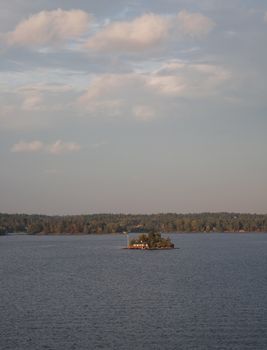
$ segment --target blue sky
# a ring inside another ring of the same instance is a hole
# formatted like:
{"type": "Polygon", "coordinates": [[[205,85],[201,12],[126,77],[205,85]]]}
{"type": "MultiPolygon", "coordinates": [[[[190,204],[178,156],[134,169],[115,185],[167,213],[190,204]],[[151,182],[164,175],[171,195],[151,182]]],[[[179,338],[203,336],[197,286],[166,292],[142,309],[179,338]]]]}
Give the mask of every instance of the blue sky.
{"type": "Polygon", "coordinates": [[[0,182],[0,211],[14,213],[74,214],[103,212],[128,213],[227,211],[267,213],[267,163],[266,159],[267,141],[266,93],[267,51],[267,5],[265,1],[239,0],[188,0],[106,1],[12,0],[8,2],[0,0],[0,152],[1,161],[0,182]]]}

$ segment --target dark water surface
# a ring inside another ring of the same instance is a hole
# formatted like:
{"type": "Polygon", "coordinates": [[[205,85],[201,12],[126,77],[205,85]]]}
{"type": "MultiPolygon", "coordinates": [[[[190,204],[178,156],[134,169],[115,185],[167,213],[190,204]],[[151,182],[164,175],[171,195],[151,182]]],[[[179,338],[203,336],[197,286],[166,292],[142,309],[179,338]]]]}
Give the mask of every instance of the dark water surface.
{"type": "Polygon", "coordinates": [[[14,236],[0,237],[0,350],[78,349],[145,349],[149,350],[164,349],[184,349],[188,350],[227,349],[254,350],[267,349],[267,234],[185,234],[172,236],[172,240],[181,249],[169,251],[134,251],[120,249],[125,243],[125,237],[109,235],[99,236],[14,236]]]}

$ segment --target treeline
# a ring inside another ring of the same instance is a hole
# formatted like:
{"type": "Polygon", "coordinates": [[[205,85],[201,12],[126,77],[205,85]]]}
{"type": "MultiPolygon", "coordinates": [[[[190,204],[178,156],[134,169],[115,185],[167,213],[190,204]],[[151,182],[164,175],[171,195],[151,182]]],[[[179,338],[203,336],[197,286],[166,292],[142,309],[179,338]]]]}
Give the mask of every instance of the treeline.
{"type": "Polygon", "coordinates": [[[267,232],[267,215],[227,213],[211,213],[189,214],[181,214],[167,213],[165,214],[139,215],[111,214],[99,214],[72,216],[54,216],[36,215],[14,214],[0,214],[0,234],[19,232],[31,234],[64,234],[121,233],[125,231],[132,232],[147,232],[152,230],[163,232],[267,232]]]}

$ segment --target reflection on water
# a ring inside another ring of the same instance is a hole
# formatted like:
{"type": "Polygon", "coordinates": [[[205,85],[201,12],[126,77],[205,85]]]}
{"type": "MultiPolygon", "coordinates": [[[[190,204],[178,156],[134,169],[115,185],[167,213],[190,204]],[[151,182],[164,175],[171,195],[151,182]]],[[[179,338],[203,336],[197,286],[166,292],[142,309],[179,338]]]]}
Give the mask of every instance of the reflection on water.
{"type": "Polygon", "coordinates": [[[0,304],[0,348],[5,350],[72,349],[152,349],[193,349],[235,349],[246,350],[267,349],[267,275],[266,271],[267,257],[267,235],[259,234],[190,234],[186,235],[174,235],[170,238],[181,249],[168,251],[134,251],[121,249],[126,243],[124,236],[105,235],[101,236],[39,236],[12,236],[0,238],[0,271],[1,275],[0,304]]]}

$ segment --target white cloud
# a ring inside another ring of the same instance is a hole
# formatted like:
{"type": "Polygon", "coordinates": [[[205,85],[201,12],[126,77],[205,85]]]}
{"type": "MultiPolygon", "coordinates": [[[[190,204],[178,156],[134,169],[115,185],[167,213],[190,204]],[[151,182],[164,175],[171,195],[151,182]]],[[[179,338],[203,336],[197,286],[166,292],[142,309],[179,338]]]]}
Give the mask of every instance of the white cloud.
{"type": "MultiPolygon", "coordinates": [[[[152,13],[144,14],[131,20],[125,21],[108,22],[105,26],[90,37],[84,47],[97,51],[122,51],[137,52],[152,48],[158,47],[165,42],[173,35],[178,39],[184,36],[198,38],[209,33],[216,24],[212,20],[200,13],[192,13],[184,10],[175,15],[160,15],[152,13]]],[[[10,46],[47,47],[56,45],[75,38],[81,39],[82,35],[87,32],[93,19],[92,15],[84,11],[75,9],[67,11],[60,9],[49,11],[42,11],[31,16],[27,19],[20,22],[13,31],[1,35],[1,41],[5,41],[10,46]]]]}
{"type": "MultiPolygon", "coordinates": [[[[91,116],[99,116],[119,117],[124,114],[124,115],[129,116],[135,105],[140,103],[140,99],[146,98],[147,96],[141,94],[144,92],[145,76],[132,73],[130,74],[105,74],[94,78],[89,87],[79,99],[79,104],[84,111],[84,107],[91,116]]],[[[142,101],[142,103],[146,101],[142,101]]]]}
{"type": "Polygon", "coordinates": [[[225,81],[230,79],[231,75],[229,71],[222,67],[217,65],[207,64],[191,64],[190,66],[197,72],[198,72],[204,75],[208,76],[208,79],[213,81],[216,84],[218,84],[225,81]]]}
{"type": "Polygon", "coordinates": [[[137,119],[143,121],[149,121],[153,119],[154,119],[155,115],[155,111],[154,110],[151,106],[143,105],[138,105],[133,108],[133,113],[136,118],[137,119]]]}
{"type": "Polygon", "coordinates": [[[266,23],[267,21],[267,12],[265,12],[264,19],[266,23]]]}
{"type": "Polygon", "coordinates": [[[30,153],[39,152],[43,150],[45,146],[43,143],[37,140],[30,142],[26,142],[22,141],[13,145],[11,149],[11,152],[19,153],[21,152],[25,152],[30,153]]]}
{"type": "Polygon", "coordinates": [[[164,64],[158,69],[151,72],[120,74],[105,74],[92,79],[91,84],[78,101],[81,108],[88,116],[103,117],[132,117],[143,121],[152,120],[160,115],[165,115],[162,111],[173,103],[176,105],[180,98],[189,100],[208,98],[212,96],[222,94],[225,84],[230,82],[231,77],[231,73],[223,67],[214,64],[200,63],[195,64],[187,62],[177,61],[169,61],[164,64]]]}
{"type": "Polygon", "coordinates": [[[175,96],[181,96],[185,90],[186,88],[185,82],[183,78],[179,76],[173,75],[152,75],[147,77],[146,81],[147,85],[153,89],[157,92],[164,95],[175,96]]]}
{"type": "Polygon", "coordinates": [[[183,10],[176,17],[172,16],[167,16],[157,15],[152,13],[143,15],[130,21],[121,21],[111,23],[98,32],[88,40],[85,46],[90,49],[98,51],[141,51],[158,46],[164,42],[173,34],[180,36],[200,37],[209,33],[210,30],[214,27],[215,23],[207,17],[199,13],[193,13],[183,10]]]}
{"type": "Polygon", "coordinates": [[[0,129],[7,130],[23,130],[30,131],[50,128],[53,126],[63,124],[66,118],[74,115],[75,102],[78,94],[77,90],[71,86],[64,84],[43,84],[39,83],[19,84],[12,85],[15,80],[15,74],[12,74],[10,78],[5,77],[6,84],[0,83],[0,129]]]}
{"type": "Polygon", "coordinates": [[[168,95],[179,95],[191,98],[199,98],[216,94],[224,84],[231,79],[231,73],[223,67],[219,65],[204,63],[192,63],[177,61],[174,60],[166,63],[157,71],[155,76],[151,81],[157,90],[168,95]]]}
{"type": "Polygon", "coordinates": [[[59,155],[63,153],[76,152],[80,150],[81,148],[82,147],[78,144],[74,142],[64,142],[60,140],[59,140],[54,143],[50,145],[47,146],[47,149],[48,153],[55,155],[59,155]]]}
{"type": "Polygon", "coordinates": [[[42,11],[33,15],[26,20],[20,22],[12,32],[7,33],[6,38],[7,45],[30,46],[36,46],[54,45],[65,41],[72,38],[78,37],[87,31],[92,18],[91,15],[81,10],[73,10],[65,11],[61,9],[50,11],[42,11]]]}
{"type": "Polygon", "coordinates": [[[21,108],[26,111],[36,111],[41,109],[42,108],[43,98],[40,92],[35,92],[30,95],[26,96],[25,97],[22,104],[21,108]]]}
{"type": "Polygon", "coordinates": [[[81,149],[80,145],[74,142],[64,142],[60,140],[58,140],[54,143],[50,144],[46,144],[38,140],[37,140],[30,142],[26,142],[22,141],[13,145],[11,149],[11,152],[20,153],[31,153],[42,152],[54,155],[59,155],[65,153],[77,152],[81,149]]]}
{"type": "Polygon", "coordinates": [[[178,12],[175,23],[176,23],[178,31],[178,33],[193,37],[200,37],[206,35],[214,28],[215,24],[216,23],[207,17],[199,13],[191,13],[185,10],[178,12]]]}
{"type": "Polygon", "coordinates": [[[131,21],[126,21],[116,22],[109,24],[101,31],[94,36],[87,42],[86,47],[97,51],[116,50],[121,50],[138,51],[155,46],[163,41],[168,35],[170,24],[169,20],[162,16],[150,13],[152,14],[146,14],[131,21]]]}

